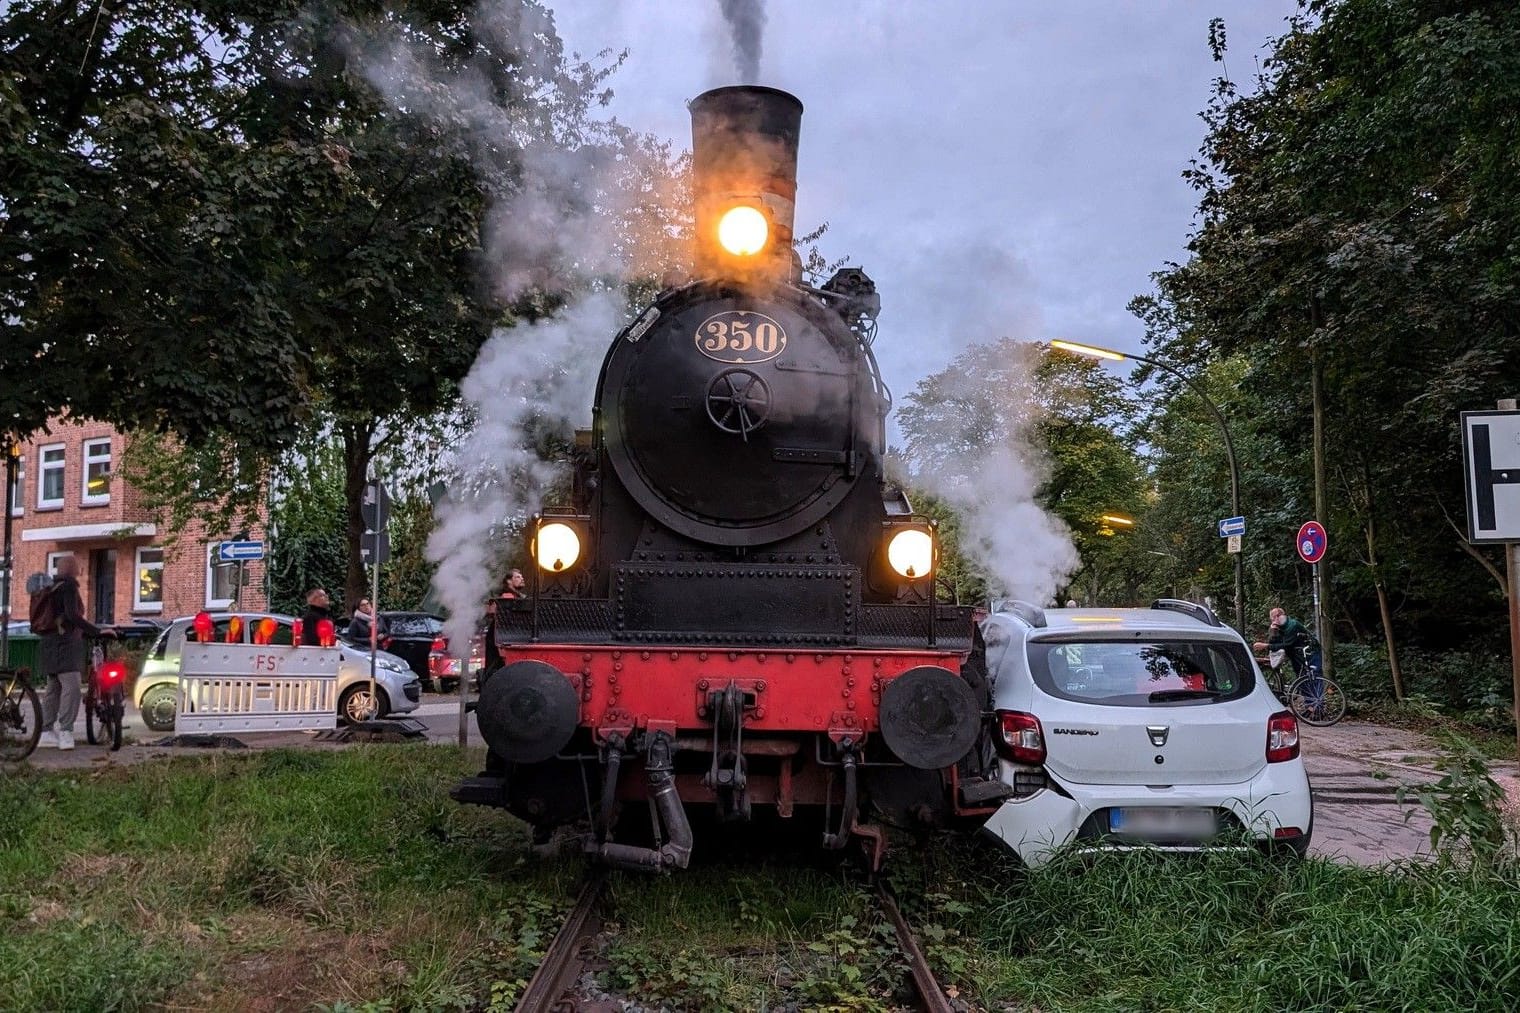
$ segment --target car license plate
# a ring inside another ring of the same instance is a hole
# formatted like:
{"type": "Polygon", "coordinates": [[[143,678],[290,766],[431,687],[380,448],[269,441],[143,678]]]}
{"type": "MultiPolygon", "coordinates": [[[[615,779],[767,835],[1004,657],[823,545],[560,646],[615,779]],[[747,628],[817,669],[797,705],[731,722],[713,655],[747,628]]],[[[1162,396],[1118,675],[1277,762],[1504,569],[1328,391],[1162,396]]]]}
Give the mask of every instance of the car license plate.
{"type": "Polygon", "coordinates": [[[1217,819],[1213,809],[1197,807],[1148,807],[1111,808],[1109,817],[1110,833],[1143,838],[1166,838],[1201,839],[1213,836],[1217,831],[1217,819]]]}

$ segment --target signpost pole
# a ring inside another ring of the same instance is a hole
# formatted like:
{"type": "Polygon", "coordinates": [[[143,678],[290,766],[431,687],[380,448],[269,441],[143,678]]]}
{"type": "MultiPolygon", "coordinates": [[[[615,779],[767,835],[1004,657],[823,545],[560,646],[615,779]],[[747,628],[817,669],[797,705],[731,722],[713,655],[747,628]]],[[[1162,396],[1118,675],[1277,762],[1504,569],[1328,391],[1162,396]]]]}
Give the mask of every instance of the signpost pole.
{"type": "MultiPolygon", "coordinates": [[[[461,670],[458,688],[459,693],[458,728],[458,740],[461,747],[468,746],[468,734],[467,705],[469,682],[471,675],[469,670],[470,658],[470,653],[467,649],[461,659],[461,670]]],[[[489,624],[485,635],[492,635],[492,630],[489,624]]]]}
{"type": "Polygon", "coordinates": [[[368,545],[368,561],[373,568],[371,576],[370,651],[369,697],[372,720],[379,717],[376,677],[378,649],[379,591],[380,566],[389,558],[387,531],[390,505],[390,499],[378,471],[367,483],[360,504],[361,516],[366,530],[361,536],[361,556],[368,545]]]}
{"type": "MultiPolygon", "coordinates": [[[[11,496],[15,481],[16,460],[19,455],[19,448],[7,434],[5,438],[5,493],[2,498],[4,511],[3,526],[3,558],[0,563],[4,570],[3,581],[0,585],[0,667],[9,668],[10,663],[9,636],[12,579],[14,566],[13,549],[13,506],[11,496]]],[[[16,489],[18,499],[21,491],[16,489]]]]}
{"type": "Polygon", "coordinates": [[[1520,579],[1520,543],[1510,543],[1505,546],[1506,551],[1510,645],[1512,657],[1512,686],[1516,723],[1516,739],[1517,757],[1520,757],[1520,587],[1516,587],[1520,579]]]}
{"type": "MultiPolygon", "coordinates": [[[[378,595],[380,567],[380,540],[384,521],[388,519],[383,516],[378,519],[372,538],[374,547],[371,556],[371,604],[369,628],[370,636],[369,696],[372,719],[378,719],[379,715],[376,686],[378,643],[379,601],[378,595]]],[[[376,490],[376,497],[378,502],[381,483],[377,472],[372,482],[376,490]]]]}
{"type": "MultiPolygon", "coordinates": [[[[1508,594],[1508,611],[1512,672],[1512,701],[1516,724],[1516,740],[1517,758],[1520,758],[1520,585],[1520,542],[1511,542],[1504,545],[1506,564],[1506,578],[1508,594]]],[[[1495,406],[1500,411],[1514,411],[1517,407],[1517,399],[1500,399],[1495,406]]]]}
{"type": "MultiPolygon", "coordinates": [[[[379,585],[380,565],[377,552],[372,565],[372,583],[370,631],[370,665],[369,696],[374,717],[379,718],[376,691],[376,678],[378,643],[379,603],[378,593],[379,585]]],[[[377,543],[379,539],[378,531],[374,536],[377,543]]]]}
{"type": "Polygon", "coordinates": [[[1323,623],[1321,609],[1321,602],[1319,576],[1319,563],[1311,563],[1312,598],[1313,602],[1315,639],[1323,646],[1323,623]]]}

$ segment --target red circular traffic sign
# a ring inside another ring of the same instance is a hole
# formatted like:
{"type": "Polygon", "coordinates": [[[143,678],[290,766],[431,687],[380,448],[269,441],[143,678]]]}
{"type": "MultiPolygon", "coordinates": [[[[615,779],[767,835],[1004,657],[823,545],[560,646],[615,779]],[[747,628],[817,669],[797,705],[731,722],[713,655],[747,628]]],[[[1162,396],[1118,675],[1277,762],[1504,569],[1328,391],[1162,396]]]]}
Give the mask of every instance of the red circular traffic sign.
{"type": "Polygon", "coordinates": [[[1297,533],[1296,547],[1299,555],[1307,563],[1317,563],[1324,557],[1328,546],[1328,539],[1324,527],[1316,521],[1309,521],[1302,525],[1297,533]]]}

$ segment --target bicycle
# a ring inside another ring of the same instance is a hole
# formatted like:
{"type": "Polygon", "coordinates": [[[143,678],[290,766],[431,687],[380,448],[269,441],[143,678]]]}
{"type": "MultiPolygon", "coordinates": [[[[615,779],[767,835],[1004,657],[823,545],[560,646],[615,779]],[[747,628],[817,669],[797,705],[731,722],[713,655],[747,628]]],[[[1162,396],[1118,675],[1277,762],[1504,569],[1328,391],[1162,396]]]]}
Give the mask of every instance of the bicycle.
{"type": "Polygon", "coordinates": [[[84,707],[87,741],[91,744],[107,744],[113,752],[121,748],[124,713],[126,666],[120,660],[107,660],[103,648],[97,643],[91,651],[91,670],[85,693],[84,707]]]}
{"type": "Polygon", "coordinates": [[[42,728],[42,711],[40,702],[30,682],[30,669],[0,669],[0,762],[19,762],[31,754],[38,744],[42,728]]]}
{"type": "Polygon", "coordinates": [[[1269,685],[1280,700],[1284,701],[1295,716],[1306,724],[1323,727],[1335,724],[1345,716],[1347,700],[1339,684],[1325,676],[1305,650],[1305,672],[1289,681],[1284,678],[1284,665],[1273,666],[1269,663],[1264,667],[1269,685]]]}

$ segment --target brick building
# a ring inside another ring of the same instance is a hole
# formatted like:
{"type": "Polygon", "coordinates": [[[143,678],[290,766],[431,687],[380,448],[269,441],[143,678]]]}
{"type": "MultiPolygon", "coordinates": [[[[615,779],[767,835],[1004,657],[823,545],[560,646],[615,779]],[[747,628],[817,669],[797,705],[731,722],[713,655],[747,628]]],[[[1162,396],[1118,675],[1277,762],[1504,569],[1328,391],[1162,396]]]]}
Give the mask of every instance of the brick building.
{"type": "MultiPolygon", "coordinates": [[[[238,588],[237,567],[215,564],[216,543],[231,535],[207,532],[197,524],[182,532],[171,549],[151,511],[141,504],[142,497],[117,472],[129,438],[105,423],[54,419],[46,431],[35,433],[23,443],[15,479],[5,500],[13,519],[15,565],[12,591],[13,615],[23,619],[29,612],[26,578],[35,573],[53,571],[59,556],[71,553],[79,558],[81,587],[87,615],[98,624],[127,624],[136,619],[171,619],[209,608],[266,608],[264,562],[246,563],[246,583],[238,588]]],[[[248,538],[264,538],[262,522],[247,532],[248,538]]]]}

